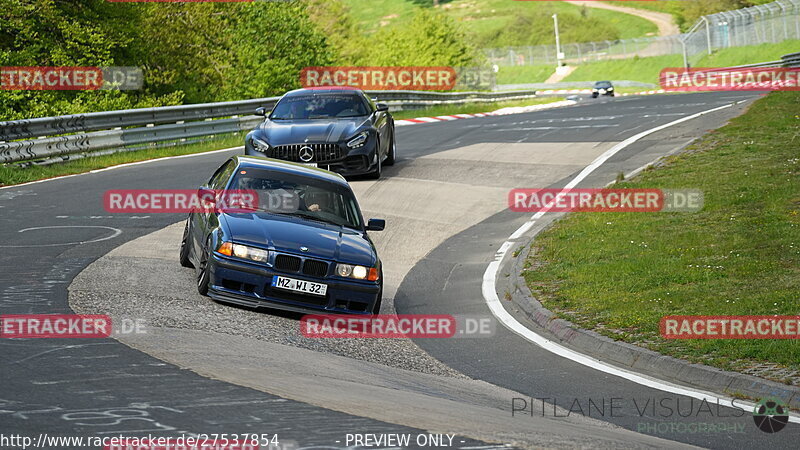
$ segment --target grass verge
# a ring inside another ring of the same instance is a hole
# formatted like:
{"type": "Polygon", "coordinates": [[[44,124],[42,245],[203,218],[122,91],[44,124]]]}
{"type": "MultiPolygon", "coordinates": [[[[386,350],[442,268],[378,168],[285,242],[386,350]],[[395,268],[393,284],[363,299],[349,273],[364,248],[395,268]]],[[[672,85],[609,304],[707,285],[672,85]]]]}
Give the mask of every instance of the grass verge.
{"type": "Polygon", "coordinates": [[[500,67],[497,76],[496,83],[501,85],[504,84],[516,84],[539,83],[546,82],[549,77],[555,72],[556,68],[554,64],[552,65],[536,65],[514,66],[504,66],[500,67]]]}
{"type": "Polygon", "coordinates": [[[239,146],[243,144],[243,134],[236,134],[200,143],[170,147],[154,148],[85,158],[42,166],[20,167],[12,164],[0,165],[0,187],[61,176],[86,172],[121,164],[147,160],[170,156],[198,153],[239,146]]]}
{"type": "MultiPolygon", "coordinates": [[[[683,60],[681,55],[662,55],[664,56],[603,61],[579,65],[577,69],[563,81],[594,81],[604,79],[637,81],[657,84],[660,71],[668,67],[683,67],[683,60]]],[[[780,43],[728,48],[716,51],[711,55],[706,56],[693,65],[695,67],[718,67],[733,66],[778,60],[781,56],[800,50],[800,40],[788,40],[780,43]]]]}
{"type": "Polygon", "coordinates": [[[524,276],[535,295],[552,311],[584,328],[672,356],[725,369],[751,373],[767,365],[776,365],[765,377],[781,382],[798,381],[797,375],[781,375],[800,370],[800,340],[664,340],[659,333],[659,320],[666,315],[797,315],[800,304],[800,170],[800,92],[776,92],[756,102],[747,113],[689,147],[686,152],[669,158],[663,167],[646,170],[633,181],[618,184],[623,188],[699,188],[705,193],[705,208],[697,213],[573,213],[537,237],[524,276]]]}

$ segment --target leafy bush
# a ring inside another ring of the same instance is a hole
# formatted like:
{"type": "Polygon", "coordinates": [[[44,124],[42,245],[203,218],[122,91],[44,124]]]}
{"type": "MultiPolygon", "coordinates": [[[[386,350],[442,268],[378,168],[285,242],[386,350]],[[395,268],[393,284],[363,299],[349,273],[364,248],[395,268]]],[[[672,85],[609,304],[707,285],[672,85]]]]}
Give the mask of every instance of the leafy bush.
{"type": "Polygon", "coordinates": [[[208,3],[110,3],[104,0],[69,2],[54,0],[0,0],[0,66],[137,66],[144,70],[144,87],[138,91],[0,91],[0,120],[37,117],[94,111],[243,99],[277,95],[300,86],[299,74],[302,67],[328,65],[474,65],[478,52],[468,44],[463,32],[452,19],[431,10],[420,11],[407,26],[386,28],[368,38],[358,30],[341,0],[308,0],[302,2],[208,3]]]}
{"type": "Polygon", "coordinates": [[[419,65],[450,66],[471,66],[480,62],[477,49],[469,43],[463,30],[454,20],[441,13],[427,9],[419,9],[409,23],[385,28],[377,32],[372,38],[374,47],[362,62],[366,65],[404,66],[419,65]]]}

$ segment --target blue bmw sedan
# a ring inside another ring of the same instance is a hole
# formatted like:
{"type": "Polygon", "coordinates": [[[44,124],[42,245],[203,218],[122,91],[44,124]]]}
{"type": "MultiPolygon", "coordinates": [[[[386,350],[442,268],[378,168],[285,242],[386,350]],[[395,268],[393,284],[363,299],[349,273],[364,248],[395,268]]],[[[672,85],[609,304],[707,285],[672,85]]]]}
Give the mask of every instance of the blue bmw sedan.
{"type": "Polygon", "coordinates": [[[219,193],[247,191],[257,198],[245,208],[210,208],[191,213],[186,221],[180,251],[180,261],[183,266],[195,268],[198,292],[216,300],[251,307],[267,307],[299,312],[316,312],[376,314],[380,311],[383,281],[381,262],[367,231],[382,231],[386,221],[372,218],[366,224],[351,188],[342,176],[325,170],[261,157],[236,156],[226,161],[197,192],[211,203],[221,202],[219,193]]]}

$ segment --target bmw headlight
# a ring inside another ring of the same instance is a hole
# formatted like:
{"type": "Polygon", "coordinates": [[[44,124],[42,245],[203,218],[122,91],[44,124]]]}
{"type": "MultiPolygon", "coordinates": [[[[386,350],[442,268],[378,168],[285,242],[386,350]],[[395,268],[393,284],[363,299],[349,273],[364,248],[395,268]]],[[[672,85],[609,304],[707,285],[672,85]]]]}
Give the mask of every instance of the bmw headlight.
{"type": "Polygon", "coordinates": [[[606,90],[611,91],[615,90],[614,89],[613,87],[610,87],[606,90]]]}
{"type": "Polygon", "coordinates": [[[379,277],[377,268],[370,268],[358,265],[342,264],[336,264],[336,274],[341,277],[346,278],[352,278],[362,280],[376,281],[379,277]]]}
{"type": "Polygon", "coordinates": [[[267,153],[270,149],[270,145],[266,142],[257,138],[251,138],[251,142],[255,150],[263,153],[267,153]]]}
{"type": "Polygon", "coordinates": [[[263,263],[267,261],[268,257],[268,251],[261,249],[233,243],[229,242],[224,242],[216,252],[229,256],[233,256],[238,258],[250,260],[263,263]]]}
{"type": "Polygon", "coordinates": [[[369,132],[365,131],[360,133],[346,143],[349,148],[357,148],[362,147],[366,142],[368,137],[368,133],[369,132]]]}

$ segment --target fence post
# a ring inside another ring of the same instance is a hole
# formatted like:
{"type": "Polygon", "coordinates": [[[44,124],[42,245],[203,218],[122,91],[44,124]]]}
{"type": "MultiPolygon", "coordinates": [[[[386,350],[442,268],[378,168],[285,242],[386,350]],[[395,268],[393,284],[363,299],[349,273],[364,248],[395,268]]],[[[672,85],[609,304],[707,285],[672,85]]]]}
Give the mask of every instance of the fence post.
{"type": "Polygon", "coordinates": [[[784,40],[788,40],[789,36],[788,35],[788,27],[786,19],[787,13],[782,1],[779,0],[777,3],[781,9],[781,14],[783,26],[784,34],[784,40]]]}
{"type": "Polygon", "coordinates": [[[711,36],[710,25],[709,20],[704,16],[703,15],[702,19],[705,23],[706,27],[706,34],[707,48],[708,56],[712,54],[711,36]]]}
{"type": "Polygon", "coordinates": [[[679,39],[680,42],[682,46],[683,59],[684,63],[684,66],[687,70],[689,67],[688,56],[687,51],[687,47],[685,42],[683,39],[679,39]]]}

